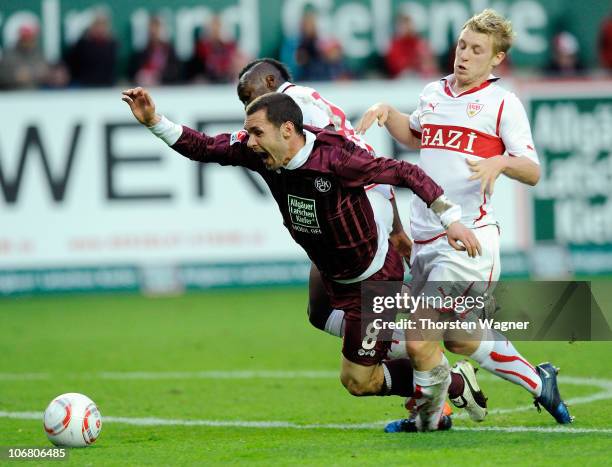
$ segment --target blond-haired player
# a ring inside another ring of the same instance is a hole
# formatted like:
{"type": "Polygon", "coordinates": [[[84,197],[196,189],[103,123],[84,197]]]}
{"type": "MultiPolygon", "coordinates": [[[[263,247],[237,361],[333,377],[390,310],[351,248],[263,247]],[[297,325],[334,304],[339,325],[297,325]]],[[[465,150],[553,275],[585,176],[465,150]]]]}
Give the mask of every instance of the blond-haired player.
{"type": "MultiPolygon", "coordinates": [[[[431,295],[452,293],[439,287],[439,282],[481,284],[469,290],[471,294],[483,294],[486,288],[491,291],[500,274],[499,227],[493,213],[492,201],[495,182],[501,174],[525,184],[534,186],[540,178],[540,168],[525,110],[516,96],[498,85],[498,78],[491,74],[492,70],[503,61],[512,44],[514,34],[510,22],[493,10],[487,9],[466,21],[458,39],[453,74],[427,85],[421,93],[417,109],[411,115],[403,114],[388,104],[378,103],[367,110],[355,130],[362,134],[376,121],[401,143],[420,150],[419,166],[444,188],[446,194],[462,206],[462,223],[473,229],[482,247],[482,255],[472,258],[448,248],[442,232],[419,199],[414,200],[412,206],[411,229],[415,245],[412,252],[412,293],[431,295]]],[[[452,352],[468,356],[495,375],[522,386],[534,396],[536,407],[543,406],[560,423],[570,423],[572,418],[559,394],[556,378],[557,369],[547,362],[534,367],[499,333],[490,330],[481,340],[445,342],[446,347],[452,352]]],[[[435,342],[406,342],[408,353],[418,359],[435,347],[435,342]]],[[[435,377],[422,370],[419,375],[424,382],[435,377]]],[[[393,421],[396,427],[400,432],[402,424],[393,421]]],[[[437,405],[441,399],[431,395],[437,405]]]]}

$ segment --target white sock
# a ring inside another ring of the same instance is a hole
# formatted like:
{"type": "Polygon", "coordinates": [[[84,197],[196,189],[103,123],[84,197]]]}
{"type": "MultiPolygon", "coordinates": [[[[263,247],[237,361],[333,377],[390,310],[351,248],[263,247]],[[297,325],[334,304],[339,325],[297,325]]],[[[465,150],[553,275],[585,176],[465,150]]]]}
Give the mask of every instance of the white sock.
{"type": "Polygon", "coordinates": [[[324,330],[328,333],[334,336],[340,337],[344,337],[344,311],[339,309],[333,309],[331,313],[326,322],[324,330]]]}
{"type": "Polygon", "coordinates": [[[387,356],[388,359],[409,358],[406,348],[405,338],[405,334],[404,330],[395,329],[392,336],[392,340],[387,356]]]}
{"type": "Polygon", "coordinates": [[[443,409],[446,400],[448,388],[451,382],[449,362],[444,354],[440,353],[440,361],[438,365],[431,370],[425,371],[413,370],[414,392],[415,407],[417,414],[416,424],[419,431],[434,431],[438,429],[438,425],[443,409]]]}
{"type": "Polygon", "coordinates": [[[530,363],[520,355],[511,342],[507,340],[504,336],[496,331],[490,330],[496,340],[482,340],[478,349],[469,357],[478,362],[481,367],[494,374],[504,379],[520,385],[536,397],[540,396],[542,383],[538,373],[530,363]]]}

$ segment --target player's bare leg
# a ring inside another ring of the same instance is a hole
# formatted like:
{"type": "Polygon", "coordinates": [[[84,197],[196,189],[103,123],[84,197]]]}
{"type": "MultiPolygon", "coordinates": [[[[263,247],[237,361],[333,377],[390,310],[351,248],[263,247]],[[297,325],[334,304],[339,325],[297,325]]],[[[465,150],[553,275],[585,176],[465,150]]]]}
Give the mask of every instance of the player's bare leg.
{"type": "Polygon", "coordinates": [[[356,396],[379,395],[382,391],[385,380],[383,367],[382,364],[370,366],[366,366],[351,362],[343,356],[342,361],[340,378],[342,383],[349,393],[356,396]]]}
{"type": "MultiPolygon", "coordinates": [[[[376,366],[364,366],[353,363],[344,358],[342,366],[341,379],[344,386],[353,395],[359,396],[370,395],[399,395],[411,398],[414,388],[412,379],[413,369],[407,353],[404,330],[395,329],[385,362],[376,366]]],[[[332,308],[318,269],[312,264],[309,285],[309,319],[312,325],[332,335],[344,337],[344,312],[332,308]]],[[[470,371],[466,374],[451,370],[451,383],[448,389],[448,396],[456,406],[465,410],[474,421],[483,421],[486,415],[486,399],[476,382],[473,368],[468,364],[470,371]],[[476,394],[472,391],[475,386],[476,394]],[[466,380],[471,377],[471,382],[466,380]],[[481,400],[481,406],[477,403],[481,400]]],[[[392,422],[386,428],[387,432],[411,431],[414,423],[410,418],[412,411],[412,400],[407,398],[407,407],[410,405],[408,418],[392,422]]],[[[444,413],[449,416],[451,412],[450,406],[446,405],[444,413]]],[[[450,420],[446,420],[446,426],[450,427],[450,420]]]]}
{"type": "Polygon", "coordinates": [[[391,395],[396,395],[406,397],[413,396],[412,367],[409,359],[400,359],[392,361],[386,361],[374,365],[368,366],[352,362],[343,356],[342,360],[340,380],[350,394],[357,396],[365,396],[378,395],[382,396],[391,395]]]}
{"type": "Polygon", "coordinates": [[[385,359],[389,344],[386,330],[378,330],[370,324],[381,315],[371,316],[365,314],[347,313],[345,324],[345,335],[343,341],[341,372],[340,376],[342,383],[351,395],[364,396],[378,395],[382,396],[393,395],[408,397],[413,394],[413,372],[410,360],[406,358],[390,361],[385,359]],[[364,337],[362,326],[366,328],[364,337]]]}

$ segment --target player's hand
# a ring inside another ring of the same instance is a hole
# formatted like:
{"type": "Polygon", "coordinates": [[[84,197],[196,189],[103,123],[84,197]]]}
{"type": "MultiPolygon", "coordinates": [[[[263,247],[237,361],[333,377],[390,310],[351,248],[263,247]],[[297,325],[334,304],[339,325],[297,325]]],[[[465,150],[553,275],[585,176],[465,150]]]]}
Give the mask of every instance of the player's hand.
{"type": "Polygon", "coordinates": [[[398,230],[400,231],[390,233],[389,239],[393,247],[407,263],[410,267],[410,262],[411,254],[413,243],[404,230],[398,230]]]}
{"type": "Polygon", "coordinates": [[[355,130],[357,134],[364,134],[377,119],[378,122],[378,126],[382,128],[385,124],[389,116],[390,106],[387,104],[381,103],[377,103],[369,108],[364,114],[361,118],[356,127],[355,130]]]}
{"type": "Polygon", "coordinates": [[[454,222],[446,229],[448,243],[455,249],[459,251],[466,251],[470,257],[475,257],[482,254],[481,246],[473,231],[467,228],[459,222],[454,222]]]}
{"type": "Polygon", "coordinates": [[[506,166],[506,161],[505,157],[501,155],[477,161],[466,159],[468,165],[470,170],[473,174],[469,179],[470,181],[475,180],[480,180],[481,186],[480,190],[481,194],[485,194],[492,195],[497,177],[502,173],[506,166]]]}
{"type": "Polygon", "coordinates": [[[128,104],[134,116],[140,123],[149,127],[154,125],[160,121],[160,116],[156,114],[155,105],[148,91],[140,87],[135,88],[122,91],[122,100],[128,104]]]}

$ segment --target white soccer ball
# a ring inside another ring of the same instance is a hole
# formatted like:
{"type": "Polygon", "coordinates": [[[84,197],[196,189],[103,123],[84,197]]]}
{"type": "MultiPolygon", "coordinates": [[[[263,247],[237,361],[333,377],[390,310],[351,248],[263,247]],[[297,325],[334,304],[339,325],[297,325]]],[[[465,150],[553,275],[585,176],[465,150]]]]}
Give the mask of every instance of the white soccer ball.
{"type": "Polygon", "coordinates": [[[85,395],[77,393],[66,393],[55,398],[45,410],[43,419],[44,429],[50,441],[56,446],[69,447],[85,447],[95,442],[99,435],[102,427],[101,415],[95,403],[85,395]]]}

